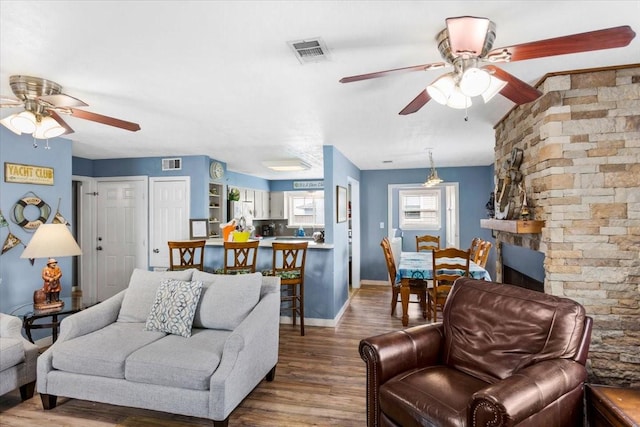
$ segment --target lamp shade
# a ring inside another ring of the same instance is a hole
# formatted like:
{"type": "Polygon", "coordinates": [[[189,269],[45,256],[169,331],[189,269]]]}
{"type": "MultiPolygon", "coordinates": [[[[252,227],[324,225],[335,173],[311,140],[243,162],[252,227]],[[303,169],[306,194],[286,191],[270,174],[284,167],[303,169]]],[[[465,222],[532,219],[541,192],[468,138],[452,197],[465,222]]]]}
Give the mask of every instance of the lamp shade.
{"type": "Polygon", "coordinates": [[[23,252],[20,258],[30,258],[28,259],[72,256],[82,255],[82,252],[68,228],[65,224],[42,224],[37,229],[32,238],[23,252]]]}
{"type": "Polygon", "coordinates": [[[11,125],[15,128],[19,130],[23,133],[32,134],[36,129],[36,117],[32,112],[28,111],[24,111],[14,116],[10,119],[11,125]]]}
{"type": "Polygon", "coordinates": [[[473,67],[464,71],[459,83],[459,87],[462,93],[469,97],[474,97],[480,95],[489,88],[491,81],[491,77],[487,71],[473,67]]]}

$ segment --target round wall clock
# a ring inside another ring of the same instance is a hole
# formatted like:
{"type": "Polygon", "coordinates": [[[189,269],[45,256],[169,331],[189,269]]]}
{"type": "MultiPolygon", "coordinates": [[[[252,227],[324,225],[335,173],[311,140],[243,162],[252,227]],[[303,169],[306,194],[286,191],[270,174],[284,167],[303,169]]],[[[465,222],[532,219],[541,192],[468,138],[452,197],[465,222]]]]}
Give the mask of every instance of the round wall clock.
{"type": "Polygon", "coordinates": [[[210,177],[213,179],[219,179],[223,177],[224,173],[224,169],[222,164],[218,162],[212,162],[210,166],[210,177]]]}

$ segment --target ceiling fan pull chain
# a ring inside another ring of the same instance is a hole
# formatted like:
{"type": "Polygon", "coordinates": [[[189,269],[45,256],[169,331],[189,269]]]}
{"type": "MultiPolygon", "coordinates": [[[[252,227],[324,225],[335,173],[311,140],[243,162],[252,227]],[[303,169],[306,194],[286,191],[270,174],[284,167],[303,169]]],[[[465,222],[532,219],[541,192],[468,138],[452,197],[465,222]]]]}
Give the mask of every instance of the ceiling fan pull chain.
{"type": "Polygon", "coordinates": [[[46,139],[46,142],[45,149],[48,150],[52,148],[49,146],[49,139],[46,139]]]}
{"type": "Polygon", "coordinates": [[[35,136],[33,139],[33,148],[36,149],[38,148],[38,145],[35,136]]]}

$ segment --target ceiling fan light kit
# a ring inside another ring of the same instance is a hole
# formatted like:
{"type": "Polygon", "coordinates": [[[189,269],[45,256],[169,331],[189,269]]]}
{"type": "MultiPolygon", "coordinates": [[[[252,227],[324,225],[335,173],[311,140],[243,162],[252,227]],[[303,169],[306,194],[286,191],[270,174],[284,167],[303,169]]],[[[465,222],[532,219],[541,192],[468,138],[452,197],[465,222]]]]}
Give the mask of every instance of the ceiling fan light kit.
{"type": "Polygon", "coordinates": [[[487,18],[467,16],[446,18],[446,27],[437,34],[436,39],[441,56],[446,62],[424,64],[340,78],[340,83],[348,83],[412,71],[426,71],[453,65],[454,71],[439,77],[398,113],[404,115],[415,113],[432,99],[441,104],[454,108],[466,108],[471,106],[471,97],[481,96],[486,104],[498,93],[518,105],[526,104],[537,99],[542,95],[540,91],[493,64],[509,62],[622,47],[627,46],[635,38],[635,32],[628,26],[622,26],[553,38],[493,49],[493,45],[496,35],[496,25],[487,18]]]}

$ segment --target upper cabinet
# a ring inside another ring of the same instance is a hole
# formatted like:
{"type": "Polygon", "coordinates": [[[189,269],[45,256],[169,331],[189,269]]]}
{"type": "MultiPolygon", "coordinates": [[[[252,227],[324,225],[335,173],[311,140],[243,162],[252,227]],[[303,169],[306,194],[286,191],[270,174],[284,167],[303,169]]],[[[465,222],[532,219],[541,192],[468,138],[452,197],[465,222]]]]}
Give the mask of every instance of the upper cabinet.
{"type": "Polygon", "coordinates": [[[255,190],[254,193],[254,219],[270,219],[270,208],[269,201],[270,203],[269,191],[255,190]]]}
{"type": "Polygon", "coordinates": [[[270,219],[287,219],[288,215],[287,216],[286,198],[284,192],[270,192],[270,219]]]}

